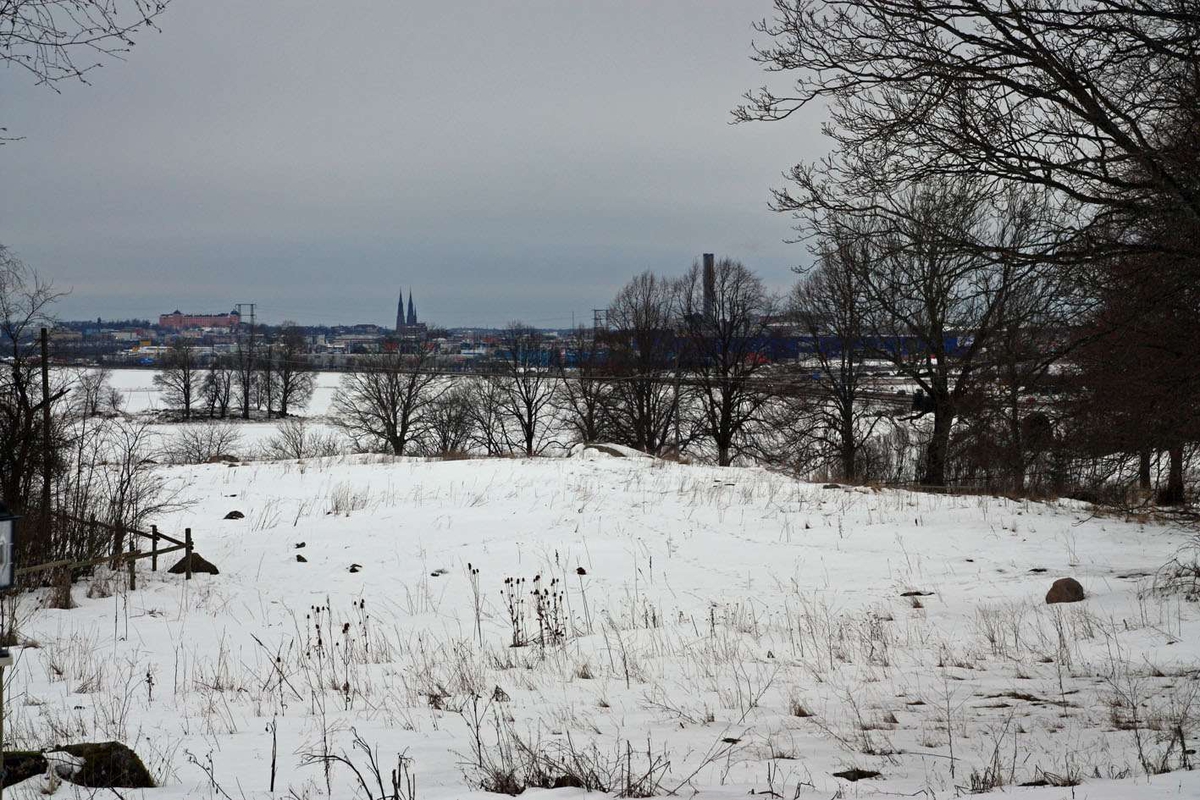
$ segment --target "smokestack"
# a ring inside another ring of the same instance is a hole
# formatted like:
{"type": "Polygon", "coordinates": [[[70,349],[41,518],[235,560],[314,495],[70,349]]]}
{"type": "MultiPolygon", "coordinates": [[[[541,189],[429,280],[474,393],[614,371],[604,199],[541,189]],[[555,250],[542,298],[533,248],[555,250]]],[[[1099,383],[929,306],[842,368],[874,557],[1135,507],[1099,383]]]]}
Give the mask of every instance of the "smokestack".
{"type": "Polygon", "coordinates": [[[706,318],[712,318],[715,313],[716,298],[714,254],[706,252],[703,256],[703,313],[706,318]]]}

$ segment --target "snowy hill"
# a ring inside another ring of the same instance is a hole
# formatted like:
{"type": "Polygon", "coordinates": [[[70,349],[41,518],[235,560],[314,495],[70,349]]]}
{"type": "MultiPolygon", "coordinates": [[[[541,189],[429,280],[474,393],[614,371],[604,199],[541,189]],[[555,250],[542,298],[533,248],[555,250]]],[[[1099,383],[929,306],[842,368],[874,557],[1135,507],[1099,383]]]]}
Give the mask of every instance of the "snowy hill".
{"type": "MultiPolygon", "coordinates": [[[[638,793],[741,797],[750,792],[792,797],[928,792],[935,796],[1013,783],[1080,783],[1081,797],[1200,796],[1196,773],[1177,771],[1147,780],[1146,766],[1179,767],[1197,738],[1197,605],[1149,591],[1152,574],[1189,541],[1187,532],[1093,516],[1082,506],[814,486],[753,469],[713,469],[591,454],[586,458],[431,462],[374,458],[164,468],[190,505],[158,523],[163,532],[193,531],[198,551],[222,571],[191,580],[141,567],[135,592],[105,570],[75,593],[77,609],[28,611],[21,631],[40,646],[19,649],[6,697],[8,747],[42,747],[83,739],[116,739],[134,746],[163,785],[145,797],[268,797],[275,751],[275,797],[367,796],[346,764],[322,762],[343,754],[368,776],[370,758],[352,746],[355,731],[375,751],[387,795],[399,753],[422,798],[462,797],[507,775],[516,782],[638,793]],[[1042,600],[1052,580],[1077,577],[1090,595],[1082,604],[1046,606],[1042,600]],[[854,782],[833,774],[854,769],[880,773],[854,782]]],[[[1071,788],[1020,789],[1021,797],[1069,797],[1071,788]]]]}

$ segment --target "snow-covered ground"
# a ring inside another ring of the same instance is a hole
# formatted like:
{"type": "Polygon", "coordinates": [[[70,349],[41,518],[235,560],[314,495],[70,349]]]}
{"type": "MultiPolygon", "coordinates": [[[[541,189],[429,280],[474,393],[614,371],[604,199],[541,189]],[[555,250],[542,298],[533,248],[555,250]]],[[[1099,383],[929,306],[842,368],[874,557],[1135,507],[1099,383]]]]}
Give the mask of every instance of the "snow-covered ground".
{"type": "Polygon", "coordinates": [[[181,488],[189,507],[156,522],[165,533],[192,529],[199,552],[222,570],[187,581],[141,564],[136,592],[102,569],[92,592],[78,585],[74,610],[27,609],[21,631],[38,645],[22,648],[7,675],[6,734],[10,747],[48,747],[68,741],[117,739],[135,747],[162,782],[146,798],[354,797],[357,780],[343,763],[322,769],[321,755],[344,755],[367,775],[369,758],[352,746],[355,732],[376,752],[386,789],[400,753],[422,799],[475,795],[486,767],[527,763],[535,752],[550,783],[567,771],[588,772],[607,788],[732,798],[769,792],[780,798],[884,795],[950,797],[977,784],[1081,781],[1077,787],[1005,788],[1017,797],[1199,797],[1200,775],[1180,769],[1179,727],[1189,749],[1196,747],[1199,632],[1197,605],[1148,591],[1152,574],[1190,540],[1186,531],[1092,515],[1086,506],[822,487],[751,469],[717,469],[589,453],[587,458],[429,462],[356,456],[329,460],[162,468],[181,488]],[[1090,595],[1082,604],[1046,606],[1042,599],[1053,578],[1078,577],[1090,595]],[[881,774],[855,783],[833,775],[853,767],[881,774]],[[1176,771],[1147,779],[1145,765],[1161,761],[1176,771]]]}

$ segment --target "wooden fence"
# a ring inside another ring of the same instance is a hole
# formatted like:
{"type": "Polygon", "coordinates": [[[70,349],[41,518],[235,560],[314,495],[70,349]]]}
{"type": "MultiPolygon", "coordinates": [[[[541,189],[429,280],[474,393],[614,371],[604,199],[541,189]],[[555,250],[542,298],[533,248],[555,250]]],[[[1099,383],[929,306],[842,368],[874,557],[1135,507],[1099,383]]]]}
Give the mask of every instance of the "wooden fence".
{"type": "Polygon", "coordinates": [[[114,570],[119,569],[123,563],[129,567],[130,589],[136,589],[136,578],[135,565],[138,560],[149,558],[151,562],[151,571],[157,571],[159,556],[181,551],[185,552],[184,567],[185,580],[192,580],[192,565],[193,543],[191,529],[186,527],[183,540],[159,532],[156,525],[151,525],[150,533],[127,527],[110,525],[93,519],[85,520],[66,515],[55,515],[74,524],[88,526],[91,532],[102,531],[111,537],[110,554],[81,561],[65,559],[17,568],[14,576],[19,577],[51,570],[62,570],[68,575],[74,571],[107,563],[114,570]],[[149,542],[149,551],[143,551],[137,545],[144,540],[149,542]]]}

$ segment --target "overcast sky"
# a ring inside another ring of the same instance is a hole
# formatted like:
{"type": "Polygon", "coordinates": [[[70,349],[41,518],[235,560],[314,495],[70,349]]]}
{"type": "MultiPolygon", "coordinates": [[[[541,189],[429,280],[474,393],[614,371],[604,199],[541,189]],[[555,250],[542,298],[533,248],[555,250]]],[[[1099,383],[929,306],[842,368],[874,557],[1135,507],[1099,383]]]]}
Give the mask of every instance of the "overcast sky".
{"type": "Polygon", "coordinates": [[[803,246],[785,244],[791,220],[768,209],[769,193],[789,165],[824,152],[817,116],[775,125],[728,125],[741,93],[769,80],[751,60],[752,22],[770,12],[770,0],[395,2],[391,0],[174,0],[156,31],[145,32],[128,58],[91,73],[91,86],[66,85],[58,95],[15,70],[0,70],[0,124],[25,140],[0,147],[0,240],[71,295],[57,309],[62,318],[155,316],[166,311],[224,311],[239,301],[255,301],[267,322],[291,318],[314,324],[393,321],[397,291],[412,286],[422,319],[450,325],[499,325],[516,317],[551,328],[586,318],[639,270],[681,273],[703,251],[738,257],[780,289],[792,281],[791,266],[806,261],[803,246]]]}

